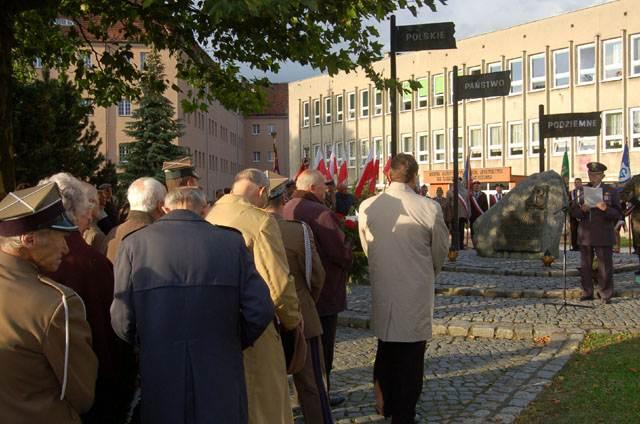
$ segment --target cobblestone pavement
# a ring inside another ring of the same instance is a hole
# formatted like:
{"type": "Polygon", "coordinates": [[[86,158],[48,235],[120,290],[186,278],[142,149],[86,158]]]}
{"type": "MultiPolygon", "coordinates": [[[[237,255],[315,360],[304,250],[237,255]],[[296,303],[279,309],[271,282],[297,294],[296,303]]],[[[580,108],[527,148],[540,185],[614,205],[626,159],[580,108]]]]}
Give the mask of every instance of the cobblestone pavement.
{"type": "MultiPolygon", "coordinates": [[[[537,346],[530,340],[515,340],[473,339],[457,337],[436,337],[429,344],[426,354],[424,383],[422,395],[417,407],[418,422],[439,423],[510,423],[551,380],[554,374],[559,371],[579,344],[582,335],[554,337],[548,345],[537,346]]],[[[338,339],[334,369],[332,376],[333,392],[345,395],[348,401],[333,410],[336,423],[385,422],[384,418],[376,414],[372,380],[372,371],[377,341],[369,330],[340,327],[338,331],[338,339]]]]}

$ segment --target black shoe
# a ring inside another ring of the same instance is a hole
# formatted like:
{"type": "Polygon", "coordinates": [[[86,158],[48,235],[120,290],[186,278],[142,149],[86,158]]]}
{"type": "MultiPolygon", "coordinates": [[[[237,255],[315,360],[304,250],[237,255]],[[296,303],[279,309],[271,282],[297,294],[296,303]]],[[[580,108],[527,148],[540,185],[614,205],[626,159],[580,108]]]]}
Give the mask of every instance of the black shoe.
{"type": "Polygon", "coordinates": [[[591,294],[591,296],[586,295],[582,295],[580,298],[580,301],[586,301],[593,300],[594,298],[591,294]]]}
{"type": "Polygon", "coordinates": [[[331,407],[335,407],[340,405],[345,402],[346,398],[344,396],[340,395],[330,395],[329,398],[329,402],[331,407]]]}

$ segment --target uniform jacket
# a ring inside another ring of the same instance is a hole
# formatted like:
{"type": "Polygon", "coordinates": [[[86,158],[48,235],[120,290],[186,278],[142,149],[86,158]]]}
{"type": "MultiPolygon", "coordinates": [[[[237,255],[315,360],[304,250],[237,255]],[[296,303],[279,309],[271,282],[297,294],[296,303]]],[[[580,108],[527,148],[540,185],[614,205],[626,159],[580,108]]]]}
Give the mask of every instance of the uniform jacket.
{"type": "Polygon", "coordinates": [[[305,248],[303,230],[303,222],[287,221],[274,214],[281,232],[291,274],[295,280],[296,290],[304,323],[304,334],[307,339],[322,335],[322,328],[316,307],[316,302],[320,295],[325,279],[325,272],[315,245],[312,230],[308,230],[311,252],[311,269],[310,288],[307,284],[305,272],[305,248]]]}
{"type": "Polygon", "coordinates": [[[242,348],[254,342],[273,318],[273,307],[266,285],[257,273],[240,234],[232,230],[212,226],[190,211],[176,209],[154,223],[130,235],[122,241],[115,267],[115,295],[111,310],[113,328],[122,339],[139,345],[142,393],[141,412],[142,422],[157,424],[208,423],[213,421],[223,423],[247,423],[246,391],[243,375],[242,348]]]}
{"type": "Polygon", "coordinates": [[[434,301],[434,281],[445,261],[449,246],[449,235],[439,205],[433,201],[415,194],[409,186],[402,183],[392,182],[386,192],[363,201],[359,210],[359,232],[363,249],[369,260],[369,269],[372,292],[372,324],[376,336],[384,342],[415,342],[431,339],[434,301]]]}
{"type": "MultiPolygon", "coordinates": [[[[288,264],[280,230],[276,221],[270,214],[254,206],[239,196],[228,193],[216,202],[206,218],[211,223],[235,228],[242,233],[246,245],[253,256],[257,270],[268,285],[277,316],[284,327],[294,329],[300,321],[299,305],[294,280],[290,277],[288,264]]],[[[249,422],[253,424],[270,423],[292,423],[293,419],[289,397],[285,359],[281,341],[274,325],[270,325],[252,347],[244,351],[244,360],[249,410],[249,422]]]]}
{"type": "Polygon", "coordinates": [[[131,210],[125,222],[113,228],[107,235],[101,250],[113,264],[117,256],[121,241],[129,234],[154,222],[150,214],[146,213],[146,212],[131,210]]]}
{"type": "Polygon", "coordinates": [[[571,202],[571,216],[580,220],[578,231],[578,244],[588,246],[613,246],[615,242],[614,228],[616,224],[622,217],[622,213],[619,196],[617,190],[611,186],[606,184],[601,184],[603,191],[603,201],[609,206],[605,212],[597,208],[591,208],[589,212],[582,212],[580,203],[571,202]]]}
{"type": "Polygon", "coordinates": [[[57,424],[80,423],[79,415],[92,406],[98,363],[91,347],[91,330],[86,320],[83,302],[73,290],[40,275],[35,265],[23,259],[0,252],[0,422],[15,424],[31,424],[38,423],[57,424]],[[66,333],[65,320],[68,324],[69,345],[65,344],[66,333]],[[68,362],[65,367],[65,351],[68,351],[68,362]]]}
{"type": "MultiPolygon", "coordinates": [[[[467,195],[468,191],[460,184],[459,187],[458,210],[458,219],[469,219],[470,216],[469,211],[469,200],[467,195]]],[[[454,208],[453,199],[453,195],[454,193],[453,188],[447,192],[447,200],[449,205],[450,213],[449,218],[453,220],[453,206],[454,208]]]]}
{"type": "Polygon", "coordinates": [[[336,215],[321,202],[312,193],[303,191],[296,191],[290,201],[285,204],[282,216],[286,219],[301,220],[308,224],[311,228],[315,238],[319,254],[326,274],[324,286],[317,304],[317,309],[320,316],[334,315],[346,309],[346,287],[347,273],[352,261],[352,250],[351,245],[346,239],[336,215]]]}
{"type": "Polygon", "coordinates": [[[638,246],[640,243],[640,173],[631,178],[625,185],[622,191],[621,200],[626,202],[632,208],[631,212],[634,246],[638,250],[638,246]]]}
{"type": "Polygon", "coordinates": [[[102,415],[115,409],[124,416],[127,410],[133,394],[134,383],[137,372],[134,353],[132,347],[118,338],[111,327],[110,308],[114,291],[114,277],[112,264],[106,257],[88,245],[78,231],[67,236],[69,251],[56,272],[46,275],[52,279],[74,290],[83,300],[86,310],[86,314],[92,333],[92,347],[97,356],[99,364],[95,403],[91,413],[102,415]]]}
{"type": "Polygon", "coordinates": [[[476,206],[471,198],[475,193],[471,191],[469,200],[471,216],[470,219],[472,223],[480,216],[489,209],[489,202],[487,196],[484,192],[480,191],[475,199],[477,204],[477,208],[476,206]],[[480,209],[479,211],[478,206],[480,209]]]}

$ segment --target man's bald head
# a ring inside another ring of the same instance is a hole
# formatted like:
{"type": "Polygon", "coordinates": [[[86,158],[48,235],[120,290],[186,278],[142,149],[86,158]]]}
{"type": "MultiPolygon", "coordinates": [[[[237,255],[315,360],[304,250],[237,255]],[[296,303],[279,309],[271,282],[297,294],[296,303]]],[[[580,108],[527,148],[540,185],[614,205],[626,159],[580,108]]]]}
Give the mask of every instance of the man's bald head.
{"type": "Polygon", "coordinates": [[[323,174],[317,170],[308,169],[302,172],[298,177],[296,183],[296,187],[298,190],[310,192],[314,194],[320,201],[324,201],[326,191],[325,178],[323,174]]]}

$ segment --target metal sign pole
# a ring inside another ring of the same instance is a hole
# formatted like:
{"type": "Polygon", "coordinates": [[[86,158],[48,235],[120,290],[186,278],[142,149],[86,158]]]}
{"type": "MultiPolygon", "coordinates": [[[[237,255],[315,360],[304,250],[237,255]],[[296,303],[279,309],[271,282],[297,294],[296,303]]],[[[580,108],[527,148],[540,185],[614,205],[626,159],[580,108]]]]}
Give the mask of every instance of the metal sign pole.
{"type": "MultiPolygon", "coordinates": [[[[395,87],[390,90],[390,97],[391,129],[391,158],[395,157],[397,153],[398,123],[397,98],[397,90],[395,87]]],[[[391,15],[390,22],[391,36],[390,65],[391,79],[395,82],[397,79],[396,52],[396,40],[397,36],[396,32],[396,19],[395,15],[391,15]]]]}
{"type": "Polygon", "coordinates": [[[452,244],[453,249],[457,251],[464,246],[459,246],[459,231],[461,230],[459,227],[459,205],[458,168],[458,145],[457,141],[458,137],[458,89],[457,85],[458,79],[458,67],[454,65],[453,69],[452,84],[453,118],[453,159],[453,174],[452,178],[453,184],[453,209],[452,232],[453,239],[452,244]]]}
{"type": "Polygon", "coordinates": [[[545,145],[544,140],[545,140],[543,119],[544,121],[544,105],[540,104],[539,107],[539,171],[540,173],[544,172],[545,164],[544,166],[545,150],[545,145]]]}

